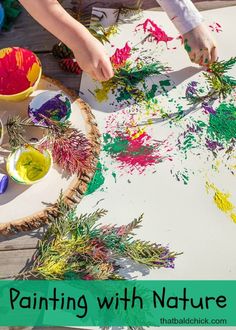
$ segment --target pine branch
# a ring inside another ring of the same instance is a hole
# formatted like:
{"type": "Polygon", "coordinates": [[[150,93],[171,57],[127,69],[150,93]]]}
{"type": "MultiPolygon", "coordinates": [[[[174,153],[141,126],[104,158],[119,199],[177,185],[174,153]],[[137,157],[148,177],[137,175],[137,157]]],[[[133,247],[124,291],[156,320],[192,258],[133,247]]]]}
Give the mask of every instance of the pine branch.
{"type": "Polygon", "coordinates": [[[187,89],[186,93],[186,97],[190,104],[198,104],[208,100],[219,98],[220,99],[224,99],[233,92],[236,87],[236,81],[233,77],[226,75],[226,72],[230,70],[236,63],[236,57],[227,60],[229,61],[224,61],[216,62],[210,65],[207,73],[203,73],[203,74],[208,85],[208,89],[209,89],[208,93],[204,94],[205,95],[200,94],[197,88],[192,88],[190,83],[187,89]]]}
{"type": "Polygon", "coordinates": [[[141,214],[139,218],[134,219],[131,223],[126,226],[125,227],[125,234],[128,235],[133,234],[133,232],[136,228],[137,229],[141,227],[142,220],[143,222],[143,216],[145,215],[141,214]]]}

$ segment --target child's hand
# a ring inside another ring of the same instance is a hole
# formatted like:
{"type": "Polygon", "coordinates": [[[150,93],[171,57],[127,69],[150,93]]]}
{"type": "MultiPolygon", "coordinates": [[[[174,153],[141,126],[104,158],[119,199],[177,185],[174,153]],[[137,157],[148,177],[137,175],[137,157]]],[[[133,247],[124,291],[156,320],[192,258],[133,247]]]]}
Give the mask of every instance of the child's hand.
{"type": "Polygon", "coordinates": [[[78,43],[76,47],[72,50],[78,63],[82,70],[89,74],[93,79],[100,81],[105,81],[111,79],[114,75],[112,66],[109,58],[103,45],[95,38],[88,32],[78,43]]]}
{"type": "Polygon", "coordinates": [[[217,52],[216,44],[210,33],[207,29],[203,23],[194,29],[188,32],[183,35],[184,46],[192,62],[196,63],[202,66],[207,66],[212,63],[216,61],[218,57],[217,52]]]}

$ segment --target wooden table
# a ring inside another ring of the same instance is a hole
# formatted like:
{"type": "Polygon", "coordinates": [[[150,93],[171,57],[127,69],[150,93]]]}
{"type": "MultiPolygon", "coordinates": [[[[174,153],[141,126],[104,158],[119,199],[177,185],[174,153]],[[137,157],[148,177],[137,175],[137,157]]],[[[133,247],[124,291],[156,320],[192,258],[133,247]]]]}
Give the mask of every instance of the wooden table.
{"type": "MultiPolygon", "coordinates": [[[[66,73],[61,70],[58,66],[57,60],[53,56],[51,52],[52,46],[58,41],[38,24],[37,24],[24,10],[11,31],[0,35],[0,48],[11,46],[18,46],[28,48],[37,53],[41,60],[43,65],[44,74],[59,80],[67,87],[79,90],[80,82],[80,77],[76,75],[66,73]]],[[[37,248],[38,241],[42,236],[46,228],[42,228],[42,229],[26,233],[16,235],[8,238],[0,236],[0,279],[8,279],[23,270],[29,263],[37,248]]],[[[236,5],[236,0],[227,0],[225,1],[208,1],[197,3],[198,8],[203,10],[236,5]]],[[[99,7],[113,7],[121,4],[125,6],[132,5],[136,2],[132,0],[114,1],[100,0],[98,4],[99,7]]],[[[144,0],[144,9],[149,9],[154,7],[156,3],[155,0],[144,0]]],[[[65,0],[63,5],[68,9],[72,8],[74,0],[69,1],[65,0]]],[[[85,1],[86,6],[94,4],[94,0],[85,1]]],[[[4,329],[2,326],[0,329],[4,329]]]]}

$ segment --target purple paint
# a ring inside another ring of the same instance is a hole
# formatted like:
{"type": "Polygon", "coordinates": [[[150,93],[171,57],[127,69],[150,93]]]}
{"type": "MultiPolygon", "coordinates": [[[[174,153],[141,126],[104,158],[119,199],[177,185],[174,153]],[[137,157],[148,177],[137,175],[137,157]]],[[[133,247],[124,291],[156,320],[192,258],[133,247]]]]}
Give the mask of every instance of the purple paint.
{"type": "Polygon", "coordinates": [[[33,99],[29,104],[28,113],[32,120],[35,124],[39,124],[47,126],[47,121],[44,119],[45,117],[55,121],[63,121],[69,118],[71,111],[71,104],[69,98],[65,95],[60,92],[47,91],[40,94],[33,99]]]}
{"type": "Polygon", "coordinates": [[[210,105],[206,102],[205,102],[201,104],[203,105],[202,106],[204,110],[205,115],[206,114],[210,114],[214,115],[216,114],[216,110],[210,105]]]}
{"type": "Polygon", "coordinates": [[[206,139],[206,145],[207,149],[211,151],[222,150],[224,149],[222,144],[217,141],[213,141],[207,138],[206,139]]]}
{"type": "Polygon", "coordinates": [[[6,190],[8,186],[9,181],[9,177],[6,175],[0,173],[0,195],[5,193],[6,190]]]}

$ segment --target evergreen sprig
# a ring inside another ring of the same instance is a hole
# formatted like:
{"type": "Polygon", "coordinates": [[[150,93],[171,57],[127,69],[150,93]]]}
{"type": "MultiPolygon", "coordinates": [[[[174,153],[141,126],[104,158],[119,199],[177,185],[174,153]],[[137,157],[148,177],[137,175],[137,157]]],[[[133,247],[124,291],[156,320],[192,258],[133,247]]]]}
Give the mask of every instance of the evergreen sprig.
{"type": "Polygon", "coordinates": [[[226,74],[236,63],[236,57],[233,57],[228,60],[224,61],[215,62],[209,66],[208,71],[203,74],[208,85],[208,93],[202,95],[196,87],[193,91],[192,86],[187,88],[186,97],[190,104],[197,104],[205,102],[209,100],[215,99],[217,98],[221,99],[225,99],[229,95],[231,94],[236,87],[236,80],[232,77],[226,74]]]}
{"type": "Polygon", "coordinates": [[[148,77],[164,73],[168,68],[166,67],[161,63],[160,62],[150,63],[144,64],[146,63],[139,63],[135,66],[133,68],[129,62],[127,62],[124,67],[119,68],[115,73],[114,77],[112,78],[112,82],[115,84],[128,86],[132,86],[132,87],[136,86],[141,82],[142,82],[148,77]]]}
{"type": "Polygon", "coordinates": [[[127,225],[119,226],[107,226],[96,223],[106,214],[106,210],[98,210],[93,213],[77,216],[76,208],[70,208],[63,200],[62,195],[58,201],[57,205],[58,209],[58,215],[50,224],[44,237],[40,242],[38,252],[30,273],[37,277],[41,277],[45,279],[97,279],[101,280],[110,279],[122,279],[116,261],[119,257],[129,258],[138,263],[145,265],[149,268],[174,267],[174,260],[178,254],[174,252],[170,252],[168,248],[153,243],[133,239],[133,230],[141,226],[142,216],[136,219],[127,225]]]}
{"type": "Polygon", "coordinates": [[[60,168],[70,174],[80,174],[85,170],[92,169],[94,165],[92,164],[91,159],[92,151],[91,144],[85,135],[81,131],[74,128],[68,120],[61,122],[50,119],[41,114],[42,121],[37,124],[34,124],[31,119],[22,119],[18,116],[14,116],[9,118],[6,125],[9,138],[9,143],[13,151],[22,146],[30,144],[30,141],[25,140],[25,132],[27,127],[35,127],[44,130],[44,137],[37,147],[41,150],[49,149],[52,153],[53,160],[60,168]]]}

